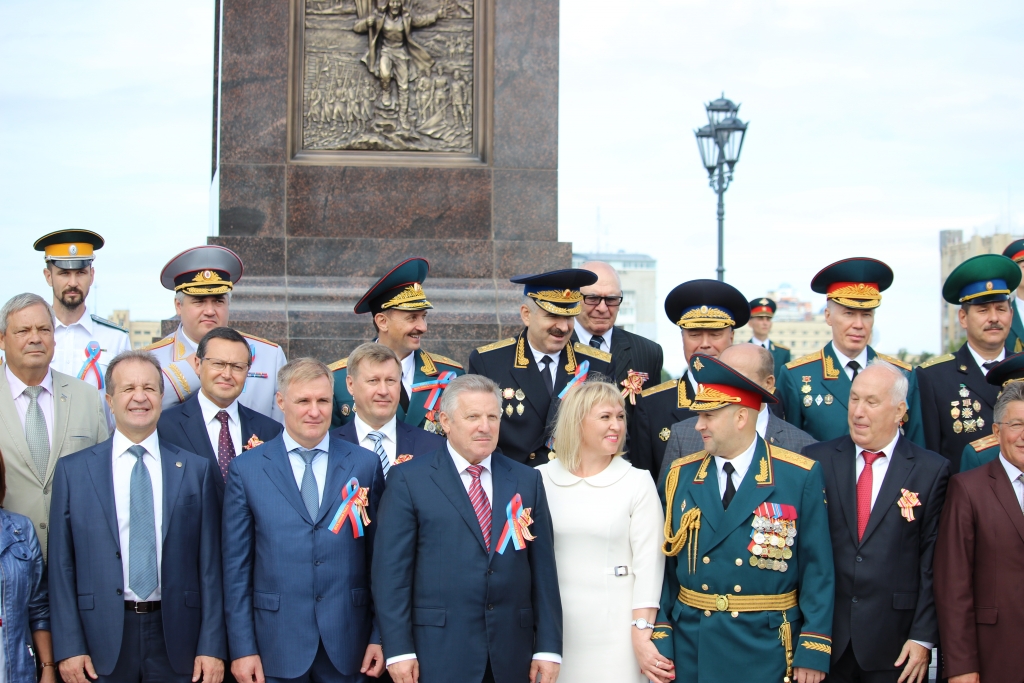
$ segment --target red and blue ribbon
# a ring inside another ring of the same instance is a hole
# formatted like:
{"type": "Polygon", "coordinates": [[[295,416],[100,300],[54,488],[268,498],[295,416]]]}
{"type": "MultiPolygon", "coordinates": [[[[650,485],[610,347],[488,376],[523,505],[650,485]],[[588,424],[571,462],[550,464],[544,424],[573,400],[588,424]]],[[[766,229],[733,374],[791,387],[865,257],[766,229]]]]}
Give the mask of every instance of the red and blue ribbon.
{"type": "Polygon", "coordinates": [[[427,411],[434,410],[445,387],[457,376],[455,372],[451,371],[445,371],[440,374],[438,378],[415,384],[412,385],[412,392],[420,392],[430,390],[431,392],[428,396],[424,404],[427,411]]]}
{"type": "Polygon", "coordinates": [[[342,491],[342,502],[329,527],[334,534],[338,534],[347,519],[351,521],[353,538],[360,538],[364,536],[364,526],[370,524],[370,520],[366,511],[368,504],[368,488],[359,486],[357,478],[351,478],[342,491]]]}
{"type": "Polygon", "coordinates": [[[101,354],[101,348],[98,341],[89,341],[84,351],[86,357],[86,361],[78,374],[77,378],[84,381],[90,372],[94,373],[97,381],[97,385],[100,390],[105,388],[104,378],[98,366],[98,360],[101,354]]]}
{"type": "Polygon", "coordinates": [[[586,381],[589,371],[589,361],[584,361],[579,365],[578,365],[574,376],[566,385],[558,395],[558,399],[563,399],[570,389],[586,381]]]}
{"type": "Polygon", "coordinates": [[[516,493],[506,508],[507,521],[499,539],[496,549],[496,553],[503,554],[511,540],[515,550],[523,550],[526,546],[526,542],[536,539],[529,531],[528,526],[534,522],[530,515],[531,508],[523,508],[520,494],[516,493]]]}

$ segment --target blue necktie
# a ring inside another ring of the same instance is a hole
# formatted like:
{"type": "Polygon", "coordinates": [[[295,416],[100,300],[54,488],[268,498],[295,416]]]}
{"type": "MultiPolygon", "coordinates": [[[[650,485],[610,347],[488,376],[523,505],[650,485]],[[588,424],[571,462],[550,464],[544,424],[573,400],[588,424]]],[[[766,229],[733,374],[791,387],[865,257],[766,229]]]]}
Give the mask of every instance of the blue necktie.
{"type": "Polygon", "coordinates": [[[153,490],[150,474],[143,460],[146,450],[141,445],[133,445],[127,451],[138,459],[132,470],[130,481],[129,539],[129,587],[140,601],[146,601],[158,586],[155,519],[153,490]]]}
{"type": "Polygon", "coordinates": [[[381,462],[384,476],[386,479],[391,465],[388,456],[383,446],[383,442],[384,434],[378,431],[372,431],[366,436],[374,442],[374,451],[378,456],[381,462]]]}
{"type": "Polygon", "coordinates": [[[317,519],[320,505],[319,500],[318,485],[312,467],[312,462],[321,451],[318,449],[307,450],[299,448],[295,449],[306,464],[301,482],[300,491],[302,499],[306,507],[311,519],[315,522],[317,519]]]}

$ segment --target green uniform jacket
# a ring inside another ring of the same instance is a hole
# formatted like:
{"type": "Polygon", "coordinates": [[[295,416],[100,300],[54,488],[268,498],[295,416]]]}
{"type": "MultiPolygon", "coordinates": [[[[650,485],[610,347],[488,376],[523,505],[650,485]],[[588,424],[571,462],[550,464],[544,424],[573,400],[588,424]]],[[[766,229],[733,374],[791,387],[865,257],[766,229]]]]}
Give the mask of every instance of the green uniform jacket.
{"type": "Polygon", "coordinates": [[[715,459],[703,452],[676,459],[660,491],[672,526],[666,536],[677,534],[684,516],[699,508],[699,528],[675,556],[668,556],[661,605],[652,639],[662,654],[675,662],[676,681],[711,683],[734,683],[739,680],[781,683],[786,673],[786,653],[779,631],[786,621],[790,623],[794,666],[829,672],[835,588],[833,557],[821,465],[808,458],[767,444],[758,436],[754,458],[728,510],[723,509],[715,459]],[[796,534],[785,572],[750,565],[754,512],[763,503],[794,506],[796,513],[796,534]],[[680,587],[708,596],[778,596],[797,590],[798,606],[781,611],[730,612],[722,599],[722,610],[702,611],[678,601],[680,587]]]}
{"type": "MultiPolygon", "coordinates": [[[[775,395],[782,401],[786,420],[809,434],[819,441],[828,441],[848,434],[848,403],[852,383],[834,352],[831,341],[822,350],[789,362],[778,375],[775,395]]],[[[910,366],[896,358],[877,353],[869,346],[867,350],[869,363],[877,357],[902,369],[907,374],[910,386],[908,393],[908,420],[904,426],[906,437],[924,448],[923,431],[917,410],[917,383],[910,366]]]]}
{"type": "Polygon", "coordinates": [[[1009,302],[1013,310],[1013,318],[1010,332],[1005,343],[1007,354],[1012,354],[1019,353],[1024,350],[1024,320],[1022,320],[1015,298],[1009,302]]]}
{"type": "Polygon", "coordinates": [[[981,466],[998,458],[1000,451],[1000,446],[997,437],[990,435],[974,441],[967,445],[963,450],[960,463],[960,472],[964,472],[981,466]]]}
{"type": "MultiPolygon", "coordinates": [[[[346,386],[347,370],[347,358],[334,362],[329,366],[334,376],[334,400],[332,418],[332,428],[336,428],[349,422],[354,412],[354,401],[346,386]]],[[[417,350],[415,356],[414,385],[438,379],[445,372],[454,372],[456,377],[465,373],[463,366],[455,361],[439,355],[417,350]]],[[[414,390],[410,399],[408,413],[400,405],[397,412],[398,420],[415,427],[423,427],[430,431],[441,431],[434,422],[426,426],[426,402],[432,392],[430,390],[420,391],[414,390]]],[[[440,395],[434,406],[435,410],[439,408],[440,395]]]]}

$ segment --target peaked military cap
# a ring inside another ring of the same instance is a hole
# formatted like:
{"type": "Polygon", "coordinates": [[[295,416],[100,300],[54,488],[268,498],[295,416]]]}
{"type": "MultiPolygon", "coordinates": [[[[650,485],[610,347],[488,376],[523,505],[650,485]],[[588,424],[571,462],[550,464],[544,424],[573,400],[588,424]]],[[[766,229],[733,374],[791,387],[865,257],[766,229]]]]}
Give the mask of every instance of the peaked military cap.
{"type": "Polygon", "coordinates": [[[94,252],[104,245],[104,239],[97,233],[86,230],[71,229],[52,232],[36,240],[33,246],[35,250],[44,252],[44,257],[47,262],[64,269],[73,270],[89,267],[94,259],[94,252]]]}
{"type": "Polygon", "coordinates": [[[1017,239],[1010,243],[1001,254],[1018,263],[1024,260],[1024,239],[1017,239]]]}
{"type": "Polygon", "coordinates": [[[1007,357],[996,365],[992,367],[986,375],[986,379],[989,384],[1002,387],[1012,382],[1019,382],[1024,381],[1024,353],[1019,353],[1007,357]]]}
{"type": "Polygon", "coordinates": [[[777,305],[775,301],[766,297],[762,297],[748,302],[751,317],[773,317],[777,310],[777,305]]]}
{"type": "Polygon", "coordinates": [[[981,304],[1009,300],[1011,292],[1015,290],[1020,283],[1022,274],[1018,265],[1008,257],[996,254],[983,254],[968,259],[955,268],[945,281],[942,291],[943,299],[952,304],[981,304]]]}
{"type": "Polygon", "coordinates": [[[404,261],[393,268],[373,285],[355,305],[354,312],[358,314],[370,312],[375,314],[388,310],[416,311],[432,309],[432,304],[427,300],[422,285],[426,278],[429,270],[429,264],[425,259],[413,257],[404,261]]]}
{"type": "Polygon", "coordinates": [[[166,289],[194,296],[214,296],[228,293],[241,278],[244,266],[237,254],[231,250],[217,245],[202,245],[183,251],[168,262],[161,273],[161,284],[166,289]]]}
{"type": "Polygon", "coordinates": [[[738,405],[760,410],[762,403],[778,403],[778,399],[773,395],[754,382],[719,360],[709,356],[695,354],[690,360],[690,368],[698,385],[697,393],[689,409],[699,412],[713,411],[731,405],[738,405]]]}
{"type": "Polygon", "coordinates": [[[524,285],[524,295],[535,300],[538,306],[550,313],[563,316],[576,316],[581,312],[583,296],[579,288],[594,284],[599,278],[593,271],[579,269],[564,269],[535,275],[520,275],[509,279],[511,282],[524,285]]]}
{"type": "Polygon", "coordinates": [[[746,299],[739,290],[728,284],[715,280],[699,279],[683,283],[675,287],[666,298],[664,308],[669,319],[682,329],[715,329],[743,327],[750,319],[750,308],[746,299]]]}
{"type": "Polygon", "coordinates": [[[889,288],[893,280],[893,272],[888,265],[876,259],[857,257],[842,260],[832,264],[823,269],[812,279],[811,287],[814,292],[826,294],[827,298],[849,308],[862,309],[870,309],[878,307],[882,301],[881,292],[889,288]]]}

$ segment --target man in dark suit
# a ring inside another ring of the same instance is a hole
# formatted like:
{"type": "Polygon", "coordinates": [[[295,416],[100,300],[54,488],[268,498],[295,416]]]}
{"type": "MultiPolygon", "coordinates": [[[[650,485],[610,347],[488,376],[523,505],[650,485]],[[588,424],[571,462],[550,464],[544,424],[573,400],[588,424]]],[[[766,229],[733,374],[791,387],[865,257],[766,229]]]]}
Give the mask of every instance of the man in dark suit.
{"type": "Polygon", "coordinates": [[[396,683],[415,683],[420,680],[498,683],[555,682],[559,673],[562,641],[562,617],[553,546],[553,530],[540,473],[497,453],[502,398],[498,386],[487,378],[471,374],[453,380],[442,397],[441,420],[449,439],[446,447],[394,468],[382,501],[372,585],[390,675],[396,683]]]}
{"type": "Polygon", "coordinates": [[[424,455],[442,447],[445,441],[444,437],[398,420],[397,413],[400,403],[402,368],[397,356],[388,346],[371,342],[358,346],[348,358],[346,381],[348,394],[352,397],[355,408],[353,419],[331,432],[334,436],[374,452],[381,461],[385,480],[393,466],[406,462],[416,456],[424,455]]]}
{"type": "Polygon", "coordinates": [[[309,357],[292,360],[278,371],[278,406],[284,416],[284,433],[231,461],[225,493],[223,519],[224,597],[233,676],[240,681],[290,681],[326,683],[354,683],[364,681],[364,675],[379,676],[384,666],[369,588],[374,535],[377,530],[377,507],[384,484],[381,465],[375,454],[328,435],[333,399],[333,376],[326,365],[309,357]]]}
{"type": "Polygon", "coordinates": [[[58,460],[54,477],[49,540],[49,580],[52,636],[61,678],[69,683],[84,683],[97,679],[110,682],[163,681],[221,683],[226,655],[220,545],[220,513],[209,461],[157,437],[163,385],[159,363],[144,351],[123,351],[108,364],[105,378],[107,399],[117,427],[111,439],[58,460]]]}
{"type": "Polygon", "coordinates": [[[836,578],[836,594],[829,680],[838,683],[920,683],[927,678],[930,652],[939,637],[932,582],[932,566],[935,542],[949,474],[949,463],[937,454],[919,447],[900,434],[899,425],[906,410],[907,378],[899,369],[882,361],[872,361],[851,384],[849,407],[849,435],[805,448],[803,453],[823,464],[836,578]]]}
{"type": "MultiPolygon", "coordinates": [[[[751,343],[741,343],[726,348],[719,357],[721,361],[760,386],[769,393],[774,393],[774,359],[771,353],[761,346],[751,343]]],[[[807,446],[816,442],[812,437],[773,414],[767,405],[762,404],[756,420],[756,430],[759,436],[769,444],[797,453],[807,446]]],[[[698,417],[691,417],[672,426],[670,436],[662,463],[659,480],[663,482],[675,459],[705,450],[704,440],[696,428],[698,417]]]]}
{"type": "Polygon", "coordinates": [[[593,272],[580,269],[566,269],[535,275],[517,276],[510,281],[524,286],[524,300],[519,310],[525,328],[516,336],[475,349],[469,357],[469,373],[485,375],[501,387],[505,428],[500,431],[499,444],[502,453],[516,461],[535,466],[548,462],[554,418],[562,396],[569,387],[585,380],[590,373],[612,376],[612,356],[607,352],[573,341],[574,317],[581,312],[583,296],[579,288],[594,283],[597,277],[593,272]]]}
{"type": "Polygon", "coordinates": [[[1024,447],[1024,383],[1011,383],[1005,387],[995,406],[993,431],[1000,443],[1000,457],[984,465],[951,477],[935,550],[935,593],[942,644],[942,675],[949,678],[949,683],[1019,683],[1024,680],[1024,650],[1020,647],[1024,632],[1024,584],[1020,580],[1024,567],[1024,447]]]}
{"type": "Polygon", "coordinates": [[[198,344],[194,363],[201,387],[182,403],[163,411],[158,424],[159,438],[209,459],[214,474],[219,504],[223,501],[224,483],[230,462],[240,453],[275,437],[283,430],[280,423],[239,403],[238,399],[245,387],[246,375],[251,365],[251,348],[243,336],[232,328],[220,327],[209,331],[198,344]]]}

